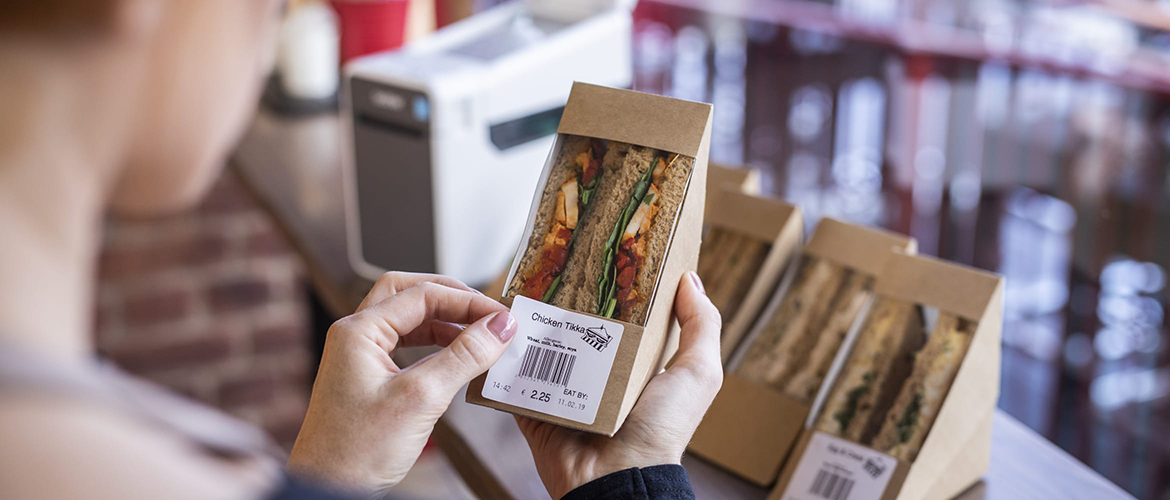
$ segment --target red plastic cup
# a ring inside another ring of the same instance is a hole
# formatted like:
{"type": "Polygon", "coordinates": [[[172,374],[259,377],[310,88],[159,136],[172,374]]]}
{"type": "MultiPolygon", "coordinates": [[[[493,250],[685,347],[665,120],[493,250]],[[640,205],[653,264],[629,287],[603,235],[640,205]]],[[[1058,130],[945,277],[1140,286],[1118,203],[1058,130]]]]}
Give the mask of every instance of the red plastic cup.
{"type": "Polygon", "coordinates": [[[404,39],[408,0],[331,0],[331,4],[338,16],[340,32],[340,62],[343,64],[349,60],[360,56],[400,47],[404,39]]]}

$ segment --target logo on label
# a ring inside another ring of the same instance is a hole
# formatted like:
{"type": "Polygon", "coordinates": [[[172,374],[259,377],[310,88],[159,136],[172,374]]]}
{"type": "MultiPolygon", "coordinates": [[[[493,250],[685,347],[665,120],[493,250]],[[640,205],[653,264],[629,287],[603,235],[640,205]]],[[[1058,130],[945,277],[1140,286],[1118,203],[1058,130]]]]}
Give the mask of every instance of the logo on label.
{"type": "Polygon", "coordinates": [[[597,327],[587,328],[581,339],[594,348],[599,352],[603,351],[609,344],[612,340],[612,336],[606,332],[604,325],[597,327]]]}
{"type": "Polygon", "coordinates": [[[875,479],[879,477],[885,471],[886,467],[883,463],[875,462],[872,458],[867,458],[863,466],[864,470],[871,475],[875,479]]]}

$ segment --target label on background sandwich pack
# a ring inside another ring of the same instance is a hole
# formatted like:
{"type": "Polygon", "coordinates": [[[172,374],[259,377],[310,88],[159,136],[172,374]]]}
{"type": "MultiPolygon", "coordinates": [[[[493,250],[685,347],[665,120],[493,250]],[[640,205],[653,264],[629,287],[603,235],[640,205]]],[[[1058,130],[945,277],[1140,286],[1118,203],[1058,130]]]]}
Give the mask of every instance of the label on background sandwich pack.
{"type": "Polygon", "coordinates": [[[488,372],[482,393],[485,398],[590,425],[594,422],[623,332],[623,326],[619,323],[562,309],[518,295],[513,302],[511,312],[518,324],[514,340],[503,355],[488,372]]]}
{"type": "Polygon", "coordinates": [[[816,431],[812,436],[782,497],[783,500],[880,500],[897,465],[897,460],[890,456],[844,439],[816,431]]]}

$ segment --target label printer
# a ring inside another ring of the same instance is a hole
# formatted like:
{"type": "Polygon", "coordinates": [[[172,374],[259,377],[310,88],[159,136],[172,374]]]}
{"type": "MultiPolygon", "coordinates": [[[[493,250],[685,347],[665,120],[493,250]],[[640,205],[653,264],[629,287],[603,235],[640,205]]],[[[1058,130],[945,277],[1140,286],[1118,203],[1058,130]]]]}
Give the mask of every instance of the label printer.
{"type": "Polygon", "coordinates": [[[342,103],[347,230],[350,261],[358,274],[373,280],[386,270],[447,274],[475,286],[488,283],[505,270],[522,234],[533,192],[556,131],[563,107],[574,80],[628,89],[631,82],[631,3],[619,0],[599,1],[527,0],[501,5],[449,26],[400,50],[370,55],[353,61],[344,68],[342,103]]]}

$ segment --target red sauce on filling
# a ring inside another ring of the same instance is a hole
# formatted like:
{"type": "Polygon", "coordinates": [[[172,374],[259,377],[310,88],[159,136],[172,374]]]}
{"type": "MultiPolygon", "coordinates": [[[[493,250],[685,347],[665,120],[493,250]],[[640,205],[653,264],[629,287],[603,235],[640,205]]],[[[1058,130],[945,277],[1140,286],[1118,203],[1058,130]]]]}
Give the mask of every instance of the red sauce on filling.
{"type": "Polygon", "coordinates": [[[525,281],[520,293],[526,297],[536,300],[541,300],[557,277],[563,270],[568,258],[567,242],[571,237],[572,231],[562,227],[558,232],[557,238],[566,242],[565,246],[553,244],[545,245],[540,257],[534,266],[535,272],[525,281]]]}
{"type": "Polygon", "coordinates": [[[619,250],[616,261],[617,274],[616,283],[617,289],[615,295],[617,302],[615,317],[619,319],[626,319],[637,299],[634,288],[637,269],[642,265],[644,258],[638,255],[634,248],[640,236],[636,238],[623,240],[619,246],[619,250]]]}
{"type": "MultiPolygon", "coordinates": [[[[520,290],[520,295],[540,301],[548,291],[554,281],[563,271],[569,255],[567,245],[574,231],[562,227],[557,233],[556,238],[565,242],[565,245],[549,244],[545,245],[540,256],[532,268],[532,273],[525,281],[520,290]]],[[[591,139],[591,158],[583,168],[580,182],[580,186],[588,186],[600,172],[601,160],[605,154],[604,145],[598,139],[591,139]]],[[[584,214],[584,205],[583,200],[578,199],[578,214],[584,214]]]]}

